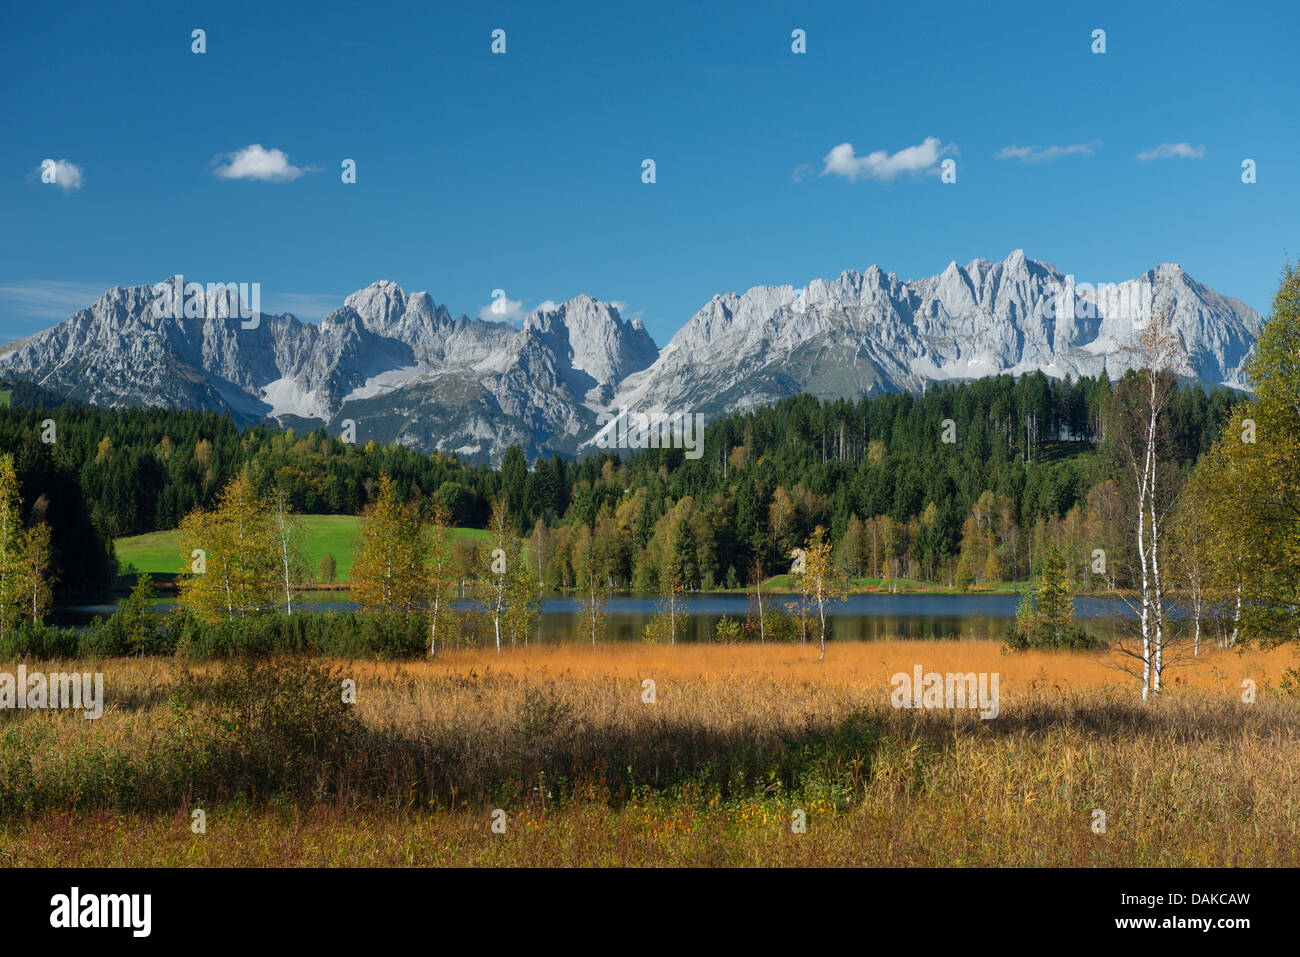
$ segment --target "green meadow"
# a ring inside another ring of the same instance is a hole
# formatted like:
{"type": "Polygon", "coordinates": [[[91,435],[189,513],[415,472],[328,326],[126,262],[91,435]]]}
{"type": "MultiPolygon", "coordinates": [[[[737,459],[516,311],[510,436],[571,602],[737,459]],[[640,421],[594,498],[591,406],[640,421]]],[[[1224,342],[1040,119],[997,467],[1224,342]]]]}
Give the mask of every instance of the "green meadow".
{"type": "MultiPolygon", "coordinates": [[[[338,581],[348,581],[360,522],[359,516],[341,515],[299,515],[303,533],[301,547],[312,577],[318,576],[321,562],[328,553],[336,559],[338,581]]],[[[114,542],[119,567],[124,573],[132,569],[158,576],[173,576],[185,570],[186,562],[181,552],[178,531],[170,530],[120,538],[114,542]]],[[[459,528],[454,531],[457,538],[467,536],[486,540],[488,533],[483,529],[459,528]]]]}

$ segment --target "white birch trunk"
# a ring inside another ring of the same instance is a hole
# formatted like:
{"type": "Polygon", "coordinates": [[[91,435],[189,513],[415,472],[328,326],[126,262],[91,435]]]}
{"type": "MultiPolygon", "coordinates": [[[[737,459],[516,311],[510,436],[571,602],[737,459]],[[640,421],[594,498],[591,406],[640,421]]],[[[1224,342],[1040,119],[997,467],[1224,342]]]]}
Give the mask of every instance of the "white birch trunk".
{"type": "Polygon", "coordinates": [[[820,650],[819,661],[824,660],[826,647],[825,640],[826,624],[824,607],[825,601],[820,581],[819,583],[817,594],[820,622],[820,650]]]}
{"type": "Polygon", "coordinates": [[[1151,443],[1148,441],[1142,476],[1139,486],[1137,515],[1138,519],[1137,539],[1139,557],[1141,565],[1142,594],[1141,611],[1142,656],[1143,662],[1142,687],[1142,700],[1148,700],[1151,688],[1151,629],[1150,614],[1151,610],[1149,557],[1145,538],[1146,524],[1146,502],[1148,493],[1152,451],[1151,443]]]}
{"type": "Polygon", "coordinates": [[[1236,598],[1233,622],[1233,629],[1229,641],[1229,647],[1235,647],[1238,639],[1242,602],[1242,587],[1240,581],[1236,588],[1236,598]]]}

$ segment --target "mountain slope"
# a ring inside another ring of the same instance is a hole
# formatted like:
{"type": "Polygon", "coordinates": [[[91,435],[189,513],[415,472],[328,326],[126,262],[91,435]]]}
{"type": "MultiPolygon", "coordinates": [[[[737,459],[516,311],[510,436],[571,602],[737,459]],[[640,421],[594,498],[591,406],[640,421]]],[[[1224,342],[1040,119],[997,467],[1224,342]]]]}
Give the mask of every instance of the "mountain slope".
{"type": "Polygon", "coordinates": [[[906,282],[873,266],[864,273],[847,271],[834,281],[816,280],[804,289],[763,286],[715,297],[670,340],[652,367],[626,378],[613,403],[630,408],[684,408],[711,413],[766,404],[799,391],[827,396],[920,388],[926,381],[976,378],[997,373],[1041,370],[1056,377],[1122,373],[1131,363],[1122,350],[1133,343],[1156,298],[1171,305],[1175,329],[1183,338],[1186,356],[1183,373],[1210,383],[1242,384],[1242,367],[1260,329],[1260,316],[1248,307],[1195,282],[1177,266],[1163,265],[1107,291],[1074,289],[1071,279],[1051,265],[1029,260],[1017,249],[1002,263],[975,260],[963,268],[953,262],[938,276],[906,282]]]}
{"type": "Polygon", "coordinates": [[[57,327],[0,348],[0,376],[30,380],[58,393],[99,405],[160,405],[227,411],[243,422],[270,418],[303,429],[354,421],[358,441],[396,442],[496,462],[509,444],[520,443],[530,455],[577,452],[596,435],[598,415],[608,410],[720,413],[750,408],[806,391],[823,397],[921,389],[926,382],[1041,370],[1053,376],[1120,375],[1130,362],[1126,353],[1157,300],[1171,309],[1184,346],[1183,375],[1238,386],[1262,320],[1252,309],[1191,279],[1180,267],[1166,264],[1108,290],[1075,286],[1070,276],[1017,250],[1000,263],[979,259],[920,280],[903,280],[874,266],[796,288],[770,285],[713,297],[660,351],[638,320],[625,321],[613,305],[584,296],[531,312],[521,326],[453,315],[426,292],[407,293],[391,281],[379,281],[351,295],[317,325],[287,315],[264,315],[249,329],[209,292],[192,318],[157,316],[151,286],[115,287],[57,327]]]}
{"type": "Polygon", "coordinates": [[[36,382],[54,391],[98,405],[158,405],[227,411],[243,422],[274,418],[283,424],[311,428],[354,420],[358,441],[398,441],[488,460],[498,458],[509,444],[518,442],[535,455],[549,450],[576,451],[581,435],[594,429],[595,414],[586,402],[611,395],[617,379],[650,365],[659,351],[640,323],[625,321],[614,307],[584,296],[529,316],[522,327],[452,315],[423,292],[408,295],[394,283],[383,280],[353,294],[316,326],[290,315],[262,315],[254,328],[248,328],[210,295],[196,317],[156,315],[153,287],[110,288],[96,303],[52,329],[0,348],[0,374],[36,382]]]}

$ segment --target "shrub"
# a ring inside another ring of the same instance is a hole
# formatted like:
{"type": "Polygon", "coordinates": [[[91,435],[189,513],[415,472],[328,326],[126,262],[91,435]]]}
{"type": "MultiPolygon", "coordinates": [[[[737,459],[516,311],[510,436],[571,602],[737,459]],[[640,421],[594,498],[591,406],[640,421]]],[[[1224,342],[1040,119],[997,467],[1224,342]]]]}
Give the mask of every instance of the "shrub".
{"type": "Polygon", "coordinates": [[[1013,651],[1020,651],[1032,648],[1056,648],[1078,650],[1092,650],[1108,647],[1109,643],[1104,638],[1091,634],[1079,626],[1071,625],[1063,629],[1058,640],[1053,641],[1049,632],[1025,629],[1011,625],[1004,636],[1004,648],[1013,651]]]}
{"type": "Polygon", "coordinates": [[[24,622],[0,635],[0,658],[9,659],[28,657],[46,659],[73,657],[78,653],[78,636],[75,628],[59,628],[40,623],[24,622]]]}
{"type": "Polygon", "coordinates": [[[427,619],[422,613],[410,616],[379,612],[365,613],[284,615],[279,613],[267,613],[209,623],[201,622],[187,614],[172,615],[161,643],[185,657],[196,659],[261,657],[283,653],[314,653],[337,657],[414,658],[426,653],[427,619]]]}
{"type": "Polygon", "coordinates": [[[746,636],[743,623],[728,616],[722,616],[718,621],[715,628],[715,640],[721,643],[731,644],[744,640],[746,636]]]}

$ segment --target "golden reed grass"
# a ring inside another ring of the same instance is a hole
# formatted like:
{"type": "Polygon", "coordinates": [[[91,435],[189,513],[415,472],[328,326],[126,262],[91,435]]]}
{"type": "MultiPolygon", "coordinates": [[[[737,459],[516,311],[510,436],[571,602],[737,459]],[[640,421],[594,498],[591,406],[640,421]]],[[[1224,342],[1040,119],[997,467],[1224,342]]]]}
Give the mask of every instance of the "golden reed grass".
{"type": "MultiPolygon", "coordinates": [[[[1152,704],[1140,703],[1136,682],[1102,653],[1004,652],[993,642],[896,642],[832,645],[823,663],[812,646],[531,646],[502,653],[468,649],[417,662],[336,661],[334,667],[358,683],[356,714],[369,737],[367,759],[339,772],[347,792],[313,804],[283,799],[210,806],[208,835],[191,835],[187,806],[168,812],[54,809],[0,818],[0,864],[553,865],[863,865],[1297,865],[1300,860],[1300,700],[1273,693],[1286,669],[1296,667],[1295,651],[1205,651],[1197,661],[1166,673],[1167,694],[1152,704]],[[1000,718],[985,723],[971,713],[899,711],[888,706],[889,677],[918,665],[931,672],[1000,672],[1002,703],[1000,718]],[[795,792],[777,785],[731,789],[692,782],[691,773],[747,746],[812,753],[819,777],[795,792]],[[638,780],[670,785],[608,799],[596,772],[613,755],[634,765],[638,780]],[[827,748],[823,732],[864,714],[878,731],[857,769],[859,740],[827,748]],[[464,800],[374,802],[365,795],[406,794],[412,779],[463,789],[464,800]],[[509,814],[507,834],[491,833],[488,816],[499,801],[509,814]],[[808,814],[808,834],[791,834],[788,814],[797,805],[808,814]],[[641,703],[643,679],[657,682],[655,706],[641,703]],[[520,787],[492,795],[504,768],[520,787]],[[1260,688],[1254,705],[1240,700],[1246,677],[1260,688]],[[557,769],[573,776],[565,793],[550,788],[557,769]],[[1098,809],[1107,814],[1104,834],[1092,828],[1098,809]]],[[[93,744],[140,755],[173,731],[170,697],[187,666],[172,660],[113,659],[91,667],[105,670],[109,709],[101,721],[29,713],[8,722],[41,722],[44,734],[31,760],[60,763],[93,744]]],[[[190,671],[220,670],[209,662],[190,671]]]]}
{"type": "MultiPolygon", "coordinates": [[[[1138,688],[1136,678],[1122,670],[1134,663],[1112,653],[1033,650],[1006,654],[999,643],[976,641],[893,640],[831,644],[824,661],[819,661],[816,645],[765,644],[757,645],[682,644],[675,647],[629,643],[593,646],[585,643],[533,645],[496,652],[482,649],[455,650],[421,662],[384,662],[368,666],[367,673],[379,677],[400,673],[415,676],[450,676],[473,671],[507,676],[543,678],[566,674],[580,678],[642,678],[659,676],[679,680],[715,680],[757,678],[834,686],[878,687],[887,685],[892,674],[911,671],[918,662],[929,672],[999,672],[1003,692],[1034,686],[1095,687],[1110,685],[1138,688]]],[[[1300,654],[1289,648],[1238,651],[1204,647],[1198,657],[1166,669],[1165,683],[1173,688],[1238,688],[1243,678],[1251,678],[1261,685],[1278,683],[1286,669],[1300,667],[1300,654]]]]}

